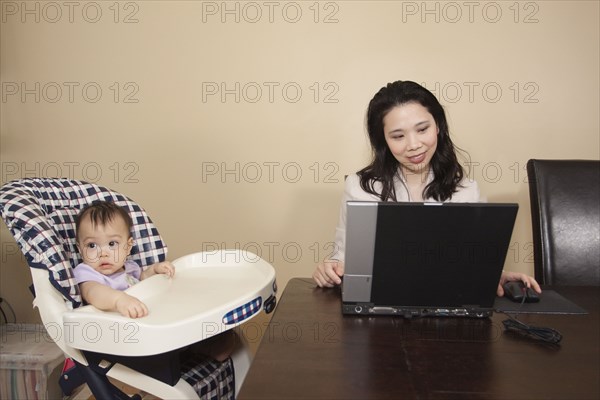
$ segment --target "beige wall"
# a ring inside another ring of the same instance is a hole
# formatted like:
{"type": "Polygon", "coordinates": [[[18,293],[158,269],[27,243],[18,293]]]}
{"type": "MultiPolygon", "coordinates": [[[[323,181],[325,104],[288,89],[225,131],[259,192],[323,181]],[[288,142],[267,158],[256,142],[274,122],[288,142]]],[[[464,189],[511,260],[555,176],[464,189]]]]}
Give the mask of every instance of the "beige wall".
{"type": "MultiPolygon", "coordinates": [[[[196,1],[69,2],[1,1],[1,142],[2,182],[25,176],[61,176],[89,180],[126,193],[147,208],[170,247],[170,258],[217,247],[242,247],[259,253],[276,267],[281,289],[292,276],[310,276],[316,262],[328,254],[338,215],[344,176],[364,166],[370,154],[363,126],[366,103],[379,88],[392,80],[415,80],[432,89],[446,107],[456,143],[469,152],[474,166],[472,173],[489,201],[517,201],[521,206],[505,268],[533,272],[530,219],[525,164],[529,158],[599,158],[599,1],[467,2],[349,1],[200,2],[196,1]]],[[[5,225],[0,228],[2,249],[0,294],[14,306],[21,321],[36,320],[27,289],[28,272],[5,225]]]]}

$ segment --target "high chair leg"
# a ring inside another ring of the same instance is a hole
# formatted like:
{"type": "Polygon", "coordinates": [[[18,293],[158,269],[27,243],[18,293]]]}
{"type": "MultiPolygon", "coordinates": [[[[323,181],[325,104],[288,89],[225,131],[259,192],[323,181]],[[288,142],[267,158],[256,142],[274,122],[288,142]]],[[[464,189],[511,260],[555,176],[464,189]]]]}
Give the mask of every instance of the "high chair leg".
{"type": "Polygon", "coordinates": [[[75,361],[77,368],[79,368],[92,393],[96,399],[104,399],[125,400],[140,399],[139,395],[130,396],[122,391],[110,382],[106,376],[104,371],[98,371],[92,367],[83,365],[75,361]]]}

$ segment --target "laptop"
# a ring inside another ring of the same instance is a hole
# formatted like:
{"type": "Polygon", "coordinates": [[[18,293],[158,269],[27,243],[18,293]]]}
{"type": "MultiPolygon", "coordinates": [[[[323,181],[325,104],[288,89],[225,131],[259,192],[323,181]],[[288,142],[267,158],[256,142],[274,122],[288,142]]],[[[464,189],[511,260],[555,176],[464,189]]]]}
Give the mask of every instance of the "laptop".
{"type": "Polygon", "coordinates": [[[367,315],[396,315],[405,317],[434,316],[488,317],[492,315],[497,286],[501,275],[518,209],[518,203],[432,203],[348,201],[347,207],[346,247],[345,268],[342,289],[342,309],[344,314],[367,315]]]}

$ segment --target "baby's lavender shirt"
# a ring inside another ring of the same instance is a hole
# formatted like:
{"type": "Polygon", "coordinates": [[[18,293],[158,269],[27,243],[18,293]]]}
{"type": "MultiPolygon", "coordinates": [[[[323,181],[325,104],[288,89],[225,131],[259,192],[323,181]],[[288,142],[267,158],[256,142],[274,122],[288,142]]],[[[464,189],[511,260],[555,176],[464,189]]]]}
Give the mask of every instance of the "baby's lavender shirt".
{"type": "Polygon", "coordinates": [[[118,272],[111,275],[104,275],[94,269],[90,266],[84,263],[78,264],[74,271],[74,275],[77,283],[92,281],[105,285],[117,290],[125,290],[134,284],[139,282],[141,273],[141,269],[135,261],[127,260],[124,265],[125,267],[125,271],[118,272]]]}

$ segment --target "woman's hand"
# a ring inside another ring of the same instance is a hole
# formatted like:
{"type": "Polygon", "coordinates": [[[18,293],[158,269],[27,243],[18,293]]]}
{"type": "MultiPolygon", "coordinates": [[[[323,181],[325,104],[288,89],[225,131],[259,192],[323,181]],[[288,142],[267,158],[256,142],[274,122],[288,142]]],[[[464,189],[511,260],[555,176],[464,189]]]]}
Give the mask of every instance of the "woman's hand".
{"type": "Polygon", "coordinates": [[[532,277],[522,273],[512,272],[503,271],[501,277],[497,290],[497,295],[501,297],[504,295],[504,290],[502,286],[507,282],[512,281],[522,281],[528,288],[532,288],[536,293],[541,293],[542,291],[537,281],[532,277]]]}
{"type": "Polygon", "coordinates": [[[325,260],[319,264],[313,274],[313,278],[319,287],[332,287],[341,284],[341,278],[344,273],[344,263],[340,261],[336,260],[325,260]]]}

